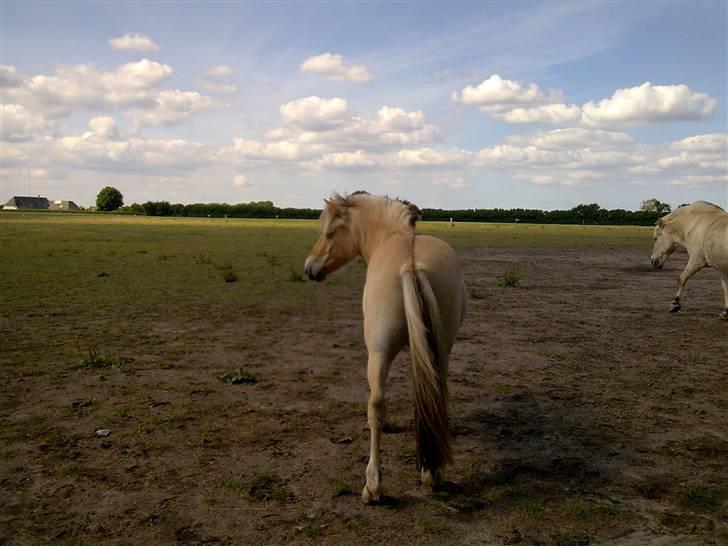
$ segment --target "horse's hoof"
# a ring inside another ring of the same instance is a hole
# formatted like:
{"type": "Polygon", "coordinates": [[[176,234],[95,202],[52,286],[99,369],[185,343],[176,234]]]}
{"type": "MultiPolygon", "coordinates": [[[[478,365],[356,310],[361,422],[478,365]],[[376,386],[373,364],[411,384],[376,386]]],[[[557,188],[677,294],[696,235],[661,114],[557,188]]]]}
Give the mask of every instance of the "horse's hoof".
{"type": "Polygon", "coordinates": [[[442,480],[441,476],[441,472],[435,471],[434,473],[429,470],[422,470],[420,474],[420,481],[422,485],[435,489],[440,485],[442,480]]]}
{"type": "Polygon", "coordinates": [[[681,305],[680,303],[672,302],[669,311],[671,313],[675,313],[681,310],[681,305]]]}
{"type": "Polygon", "coordinates": [[[719,315],[719,317],[720,319],[728,321],[728,310],[725,311],[719,315]]]}
{"type": "Polygon", "coordinates": [[[366,484],[363,489],[361,497],[364,504],[371,505],[380,503],[382,495],[381,494],[381,490],[377,495],[371,492],[366,484]]]}

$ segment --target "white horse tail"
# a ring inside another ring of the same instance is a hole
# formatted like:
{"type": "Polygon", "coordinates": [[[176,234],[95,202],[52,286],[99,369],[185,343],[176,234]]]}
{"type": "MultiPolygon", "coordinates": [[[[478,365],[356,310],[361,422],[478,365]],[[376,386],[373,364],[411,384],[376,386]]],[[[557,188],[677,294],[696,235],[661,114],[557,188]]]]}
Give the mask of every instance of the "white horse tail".
{"type": "Polygon", "coordinates": [[[400,273],[402,281],[405,311],[409,337],[409,344],[412,363],[418,469],[431,472],[433,479],[441,467],[452,462],[452,455],[448,427],[447,365],[440,349],[440,319],[437,302],[430,283],[423,271],[413,264],[402,266],[400,273]]]}

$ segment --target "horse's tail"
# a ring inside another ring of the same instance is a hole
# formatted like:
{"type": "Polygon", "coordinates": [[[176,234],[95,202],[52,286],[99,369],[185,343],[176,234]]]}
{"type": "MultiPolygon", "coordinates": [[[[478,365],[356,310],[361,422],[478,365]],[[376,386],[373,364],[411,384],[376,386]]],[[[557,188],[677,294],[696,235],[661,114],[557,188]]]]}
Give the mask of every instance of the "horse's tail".
{"type": "Polygon", "coordinates": [[[414,263],[403,266],[400,273],[402,281],[405,311],[409,336],[409,344],[412,363],[415,410],[415,419],[418,469],[432,472],[433,478],[441,467],[452,462],[452,454],[449,436],[448,421],[447,363],[441,348],[440,319],[437,301],[429,281],[423,271],[418,269],[414,263]]]}

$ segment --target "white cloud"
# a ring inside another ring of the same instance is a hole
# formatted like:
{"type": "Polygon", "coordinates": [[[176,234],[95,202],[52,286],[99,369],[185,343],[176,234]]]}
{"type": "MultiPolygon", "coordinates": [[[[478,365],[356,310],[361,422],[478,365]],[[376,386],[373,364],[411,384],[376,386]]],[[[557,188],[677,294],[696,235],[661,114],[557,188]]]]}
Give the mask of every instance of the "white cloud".
{"type": "Polygon", "coordinates": [[[499,118],[510,123],[517,123],[519,124],[530,123],[568,124],[581,122],[582,114],[581,108],[575,105],[555,104],[551,104],[528,108],[516,108],[500,113],[492,113],[493,117],[499,118]]]}
{"type": "Polygon", "coordinates": [[[341,125],[349,119],[347,101],[342,98],[323,99],[316,96],[312,96],[303,99],[299,99],[283,104],[280,108],[280,114],[285,123],[298,128],[310,131],[324,131],[341,125]]]}
{"type": "Polygon", "coordinates": [[[320,55],[307,58],[300,66],[300,71],[314,73],[322,75],[332,80],[343,80],[360,83],[369,81],[374,78],[365,65],[355,65],[347,67],[344,63],[343,55],[337,54],[325,53],[320,55]]]}
{"type": "Polygon", "coordinates": [[[524,146],[531,145],[541,149],[557,150],[562,149],[576,149],[588,147],[611,148],[615,146],[627,145],[635,141],[632,137],[622,132],[597,130],[581,128],[564,128],[541,132],[510,136],[505,140],[508,144],[524,146]]]}
{"type": "Polygon", "coordinates": [[[158,45],[145,35],[140,33],[128,33],[121,37],[117,38],[113,38],[109,40],[109,45],[113,48],[119,50],[146,52],[158,51],[160,49],[158,45]]]}
{"type": "Polygon", "coordinates": [[[98,136],[98,137],[112,140],[116,140],[120,138],[119,128],[111,117],[105,116],[92,118],[88,124],[92,134],[98,136]]]}
{"type": "Polygon", "coordinates": [[[233,181],[235,186],[242,187],[246,185],[248,181],[247,176],[243,174],[239,174],[235,176],[233,181]]]}
{"type": "Polygon", "coordinates": [[[0,140],[11,142],[20,142],[30,140],[47,129],[48,123],[43,116],[32,113],[20,105],[12,104],[0,104],[0,140]]]}
{"type": "Polygon", "coordinates": [[[268,160],[289,161],[301,159],[303,155],[299,144],[291,141],[285,141],[266,143],[240,138],[235,138],[233,142],[233,147],[222,150],[223,156],[234,162],[236,159],[268,160]]]}
{"type": "Polygon", "coordinates": [[[477,106],[482,111],[488,113],[505,113],[515,108],[560,103],[563,99],[561,94],[552,90],[547,97],[537,85],[532,83],[525,87],[519,82],[502,78],[499,74],[494,74],[476,86],[467,86],[458,93],[454,91],[451,95],[452,100],[470,106],[477,106]]]}
{"type": "Polygon", "coordinates": [[[325,168],[329,167],[333,168],[342,169],[363,168],[376,166],[379,163],[363,150],[358,150],[354,152],[342,152],[325,154],[316,162],[317,166],[325,168]]]}
{"type": "Polygon", "coordinates": [[[230,67],[226,65],[213,65],[205,70],[204,73],[205,75],[213,77],[229,77],[235,75],[235,71],[230,67]]]}
{"type": "Polygon", "coordinates": [[[128,110],[124,113],[140,125],[146,126],[175,124],[187,119],[195,113],[215,107],[215,101],[210,97],[197,92],[174,90],[172,91],[161,91],[154,99],[154,106],[128,110]]]}
{"type": "Polygon", "coordinates": [[[724,133],[714,133],[689,137],[673,143],[671,149],[693,152],[717,152],[728,156],[728,134],[724,133]]]}
{"type": "Polygon", "coordinates": [[[0,64],[0,87],[7,89],[20,86],[25,78],[20,74],[19,74],[14,66],[8,65],[0,64]]]}
{"type": "Polygon", "coordinates": [[[531,123],[541,123],[567,125],[577,125],[585,127],[622,127],[672,121],[694,121],[709,118],[717,107],[717,100],[707,94],[692,91],[685,84],[654,86],[648,81],[639,86],[616,90],[611,98],[601,100],[597,103],[590,101],[581,106],[564,103],[561,93],[552,90],[547,97],[536,84],[523,85],[519,82],[503,79],[497,73],[476,86],[469,86],[451,95],[452,100],[459,103],[477,107],[483,112],[497,119],[516,124],[531,123]]]}
{"type": "MultiPolygon", "coordinates": [[[[163,90],[159,88],[172,77],[173,71],[170,66],[146,59],[121,65],[112,71],[101,71],[91,64],[81,65],[66,65],[58,67],[54,76],[39,75],[24,79],[20,84],[5,90],[5,99],[46,118],[56,118],[68,116],[74,111],[82,110],[108,112],[121,111],[140,125],[172,124],[187,120],[191,115],[220,105],[211,97],[193,91],[163,90]]],[[[2,73],[12,76],[18,73],[7,68],[2,73]]]]}
{"type": "Polygon", "coordinates": [[[693,92],[684,84],[676,85],[654,86],[648,81],[639,86],[615,91],[611,98],[601,100],[596,104],[590,101],[583,106],[584,122],[591,126],[630,125],[655,122],[698,120],[705,119],[711,115],[717,105],[717,100],[704,93],[693,92]]]}

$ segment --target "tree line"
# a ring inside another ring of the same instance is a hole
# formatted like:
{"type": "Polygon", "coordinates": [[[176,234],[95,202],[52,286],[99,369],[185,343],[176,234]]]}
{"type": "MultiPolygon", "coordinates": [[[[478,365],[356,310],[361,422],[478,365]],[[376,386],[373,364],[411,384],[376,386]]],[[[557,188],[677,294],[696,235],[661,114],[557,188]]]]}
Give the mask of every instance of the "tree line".
{"type": "MultiPolygon", "coordinates": [[[[581,204],[568,210],[510,209],[460,209],[454,210],[425,208],[421,210],[423,220],[466,222],[530,223],[549,224],[634,225],[653,225],[657,219],[670,211],[670,206],[654,199],[643,201],[640,211],[632,211],[621,209],[608,210],[595,203],[589,204],[581,204]]],[[[167,201],[148,201],[141,204],[136,203],[122,208],[123,212],[151,216],[205,217],[222,218],[269,218],[292,219],[315,219],[319,217],[321,209],[277,207],[270,200],[236,204],[215,203],[173,204],[167,201]]]]}

